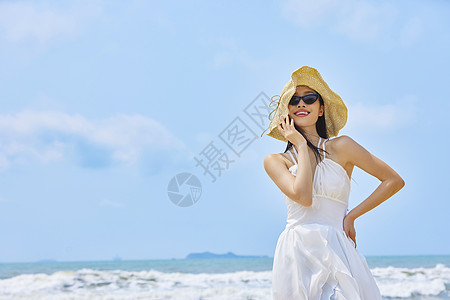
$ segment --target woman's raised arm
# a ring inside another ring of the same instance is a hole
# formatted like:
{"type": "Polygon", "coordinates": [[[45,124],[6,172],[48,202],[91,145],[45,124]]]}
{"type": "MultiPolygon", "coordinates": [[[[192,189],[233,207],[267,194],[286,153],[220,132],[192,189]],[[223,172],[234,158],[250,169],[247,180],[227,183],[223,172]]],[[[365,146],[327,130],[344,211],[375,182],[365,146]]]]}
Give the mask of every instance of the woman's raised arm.
{"type": "Polygon", "coordinates": [[[313,177],[311,167],[309,162],[307,159],[308,155],[307,144],[298,147],[298,157],[299,159],[296,176],[292,175],[285,164],[280,157],[275,154],[270,154],[265,157],[264,162],[264,168],[269,176],[286,196],[298,203],[304,206],[312,206],[312,193],[313,177]]]}
{"type": "Polygon", "coordinates": [[[378,178],[381,182],[372,194],[357,206],[346,215],[354,220],[363,214],[369,211],[383,202],[395,194],[406,184],[399,174],[395,172],[392,168],[380,159],[373,155],[351,138],[349,136],[343,135],[335,143],[335,148],[343,157],[347,163],[350,163],[358,167],[374,177],[378,178]]]}

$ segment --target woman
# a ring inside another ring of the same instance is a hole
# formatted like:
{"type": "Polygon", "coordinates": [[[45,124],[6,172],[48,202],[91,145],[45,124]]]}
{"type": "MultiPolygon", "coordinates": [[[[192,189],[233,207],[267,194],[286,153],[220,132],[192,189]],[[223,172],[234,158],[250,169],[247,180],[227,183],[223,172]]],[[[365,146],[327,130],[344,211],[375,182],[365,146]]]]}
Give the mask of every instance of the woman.
{"type": "Polygon", "coordinates": [[[316,69],[305,66],[293,72],[289,81],[283,89],[274,116],[269,126],[270,131],[267,135],[288,143],[284,153],[267,155],[264,160],[264,168],[269,176],[284,194],[288,212],[286,227],[279,237],[274,256],[272,286],[273,299],[280,300],[298,299],[311,300],[336,299],[360,300],[382,299],[380,292],[364,257],[356,248],[356,234],[354,226],[355,219],[374,208],[400,190],[404,185],[403,179],[383,161],[374,156],[347,135],[336,137],[347,121],[347,109],[341,98],[331,90],[316,69]],[[354,165],[379,179],[382,184],[364,201],[347,213],[351,176],[354,165]]]}

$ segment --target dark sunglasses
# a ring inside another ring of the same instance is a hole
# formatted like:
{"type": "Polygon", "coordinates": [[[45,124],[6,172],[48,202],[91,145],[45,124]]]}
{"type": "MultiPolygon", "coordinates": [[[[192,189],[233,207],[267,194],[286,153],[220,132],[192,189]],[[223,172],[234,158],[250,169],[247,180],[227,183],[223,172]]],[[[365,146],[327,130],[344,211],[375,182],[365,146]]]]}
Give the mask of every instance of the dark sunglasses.
{"type": "Polygon", "coordinates": [[[299,100],[303,99],[304,103],[310,105],[312,104],[320,98],[320,95],[318,94],[306,94],[308,95],[300,96],[293,96],[290,101],[289,104],[290,105],[296,105],[301,101],[299,100]]]}

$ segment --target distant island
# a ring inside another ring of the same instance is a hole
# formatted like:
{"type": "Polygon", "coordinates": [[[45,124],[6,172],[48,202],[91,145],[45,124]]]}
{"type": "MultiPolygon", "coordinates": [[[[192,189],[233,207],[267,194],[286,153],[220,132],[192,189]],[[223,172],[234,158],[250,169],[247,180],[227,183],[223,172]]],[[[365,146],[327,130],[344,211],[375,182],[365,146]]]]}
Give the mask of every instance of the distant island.
{"type": "Polygon", "coordinates": [[[237,255],[231,252],[228,252],[224,254],[217,254],[209,252],[203,252],[201,253],[191,253],[187,255],[185,259],[200,259],[219,258],[254,258],[269,257],[265,255],[263,256],[248,255],[246,256],[241,255],[237,255]]]}

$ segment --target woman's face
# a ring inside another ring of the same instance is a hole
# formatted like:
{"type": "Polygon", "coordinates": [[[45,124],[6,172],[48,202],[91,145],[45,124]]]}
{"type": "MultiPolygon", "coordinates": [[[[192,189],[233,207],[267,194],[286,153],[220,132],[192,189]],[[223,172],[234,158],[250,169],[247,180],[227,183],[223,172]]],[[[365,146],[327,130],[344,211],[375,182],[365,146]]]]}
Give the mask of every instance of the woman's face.
{"type": "MultiPolygon", "coordinates": [[[[303,99],[296,105],[292,105],[288,104],[289,112],[289,116],[293,119],[295,124],[300,127],[310,126],[311,125],[315,125],[318,119],[318,117],[323,115],[324,110],[324,106],[321,104],[319,99],[314,102],[313,104],[309,105],[304,103],[303,99]],[[294,114],[301,111],[305,111],[309,113],[306,115],[302,114],[298,115],[294,114]]],[[[304,96],[308,94],[317,94],[317,92],[307,86],[303,85],[298,85],[296,89],[294,96],[304,96]]]]}

